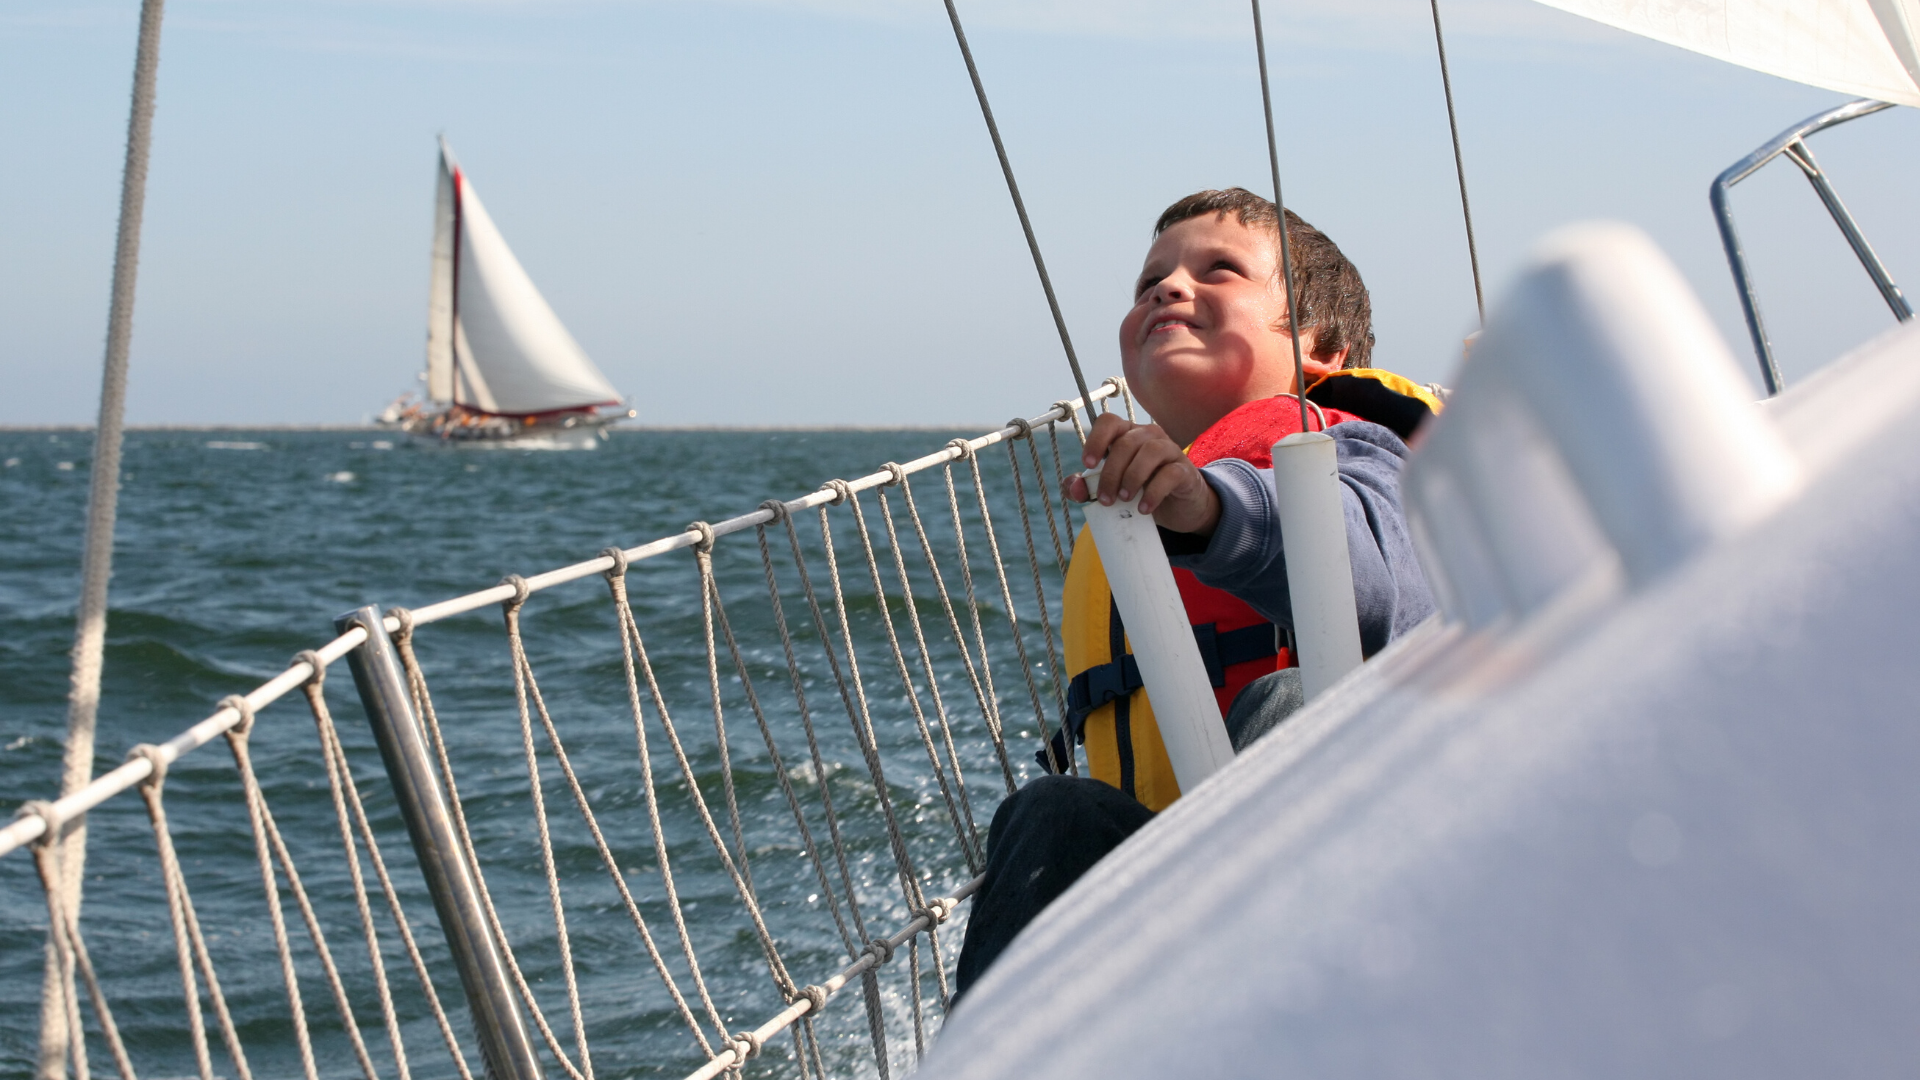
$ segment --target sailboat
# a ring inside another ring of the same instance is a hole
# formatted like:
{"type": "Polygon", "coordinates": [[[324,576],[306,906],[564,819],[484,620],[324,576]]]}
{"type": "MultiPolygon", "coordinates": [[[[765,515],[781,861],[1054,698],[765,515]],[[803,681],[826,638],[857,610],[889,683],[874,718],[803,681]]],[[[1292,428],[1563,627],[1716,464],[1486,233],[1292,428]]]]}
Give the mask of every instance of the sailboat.
{"type": "Polygon", "coordinates": [[[379,421],[423,439],[456,445],[518,449],[591,449],[606,438],[608,425],[634,415],[632,410],[612,412],[625,402],[568,331],[514,255],[444,138],[440,139],[423,396],[409,393],[387,407],[379,421]]]}

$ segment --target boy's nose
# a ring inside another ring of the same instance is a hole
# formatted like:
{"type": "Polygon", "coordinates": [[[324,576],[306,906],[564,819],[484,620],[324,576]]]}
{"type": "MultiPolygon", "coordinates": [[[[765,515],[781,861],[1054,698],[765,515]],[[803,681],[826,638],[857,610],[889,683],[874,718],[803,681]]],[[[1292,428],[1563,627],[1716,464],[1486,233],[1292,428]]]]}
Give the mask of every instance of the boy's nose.
{"type": "Polygon", "coordinates": [[[1162,301],[1177,301],[1191,298],[1192,293],[1189,284],[1184,279],[1170,275],[1161,280],[1156,287],[1156,298],[1162,301]]]}

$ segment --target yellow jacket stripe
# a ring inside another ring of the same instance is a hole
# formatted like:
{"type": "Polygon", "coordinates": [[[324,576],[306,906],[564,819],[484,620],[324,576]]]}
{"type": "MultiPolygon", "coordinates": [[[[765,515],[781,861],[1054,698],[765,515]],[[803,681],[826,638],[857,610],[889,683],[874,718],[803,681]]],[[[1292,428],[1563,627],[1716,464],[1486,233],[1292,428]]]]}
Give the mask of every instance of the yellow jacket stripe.
{"type": "MultiPolygon", "coordinates": [[[[1165,809],[1181,794],[1145,692],[1143,688],[1089,713],[1085,721],[1086,756],[1091,777],[1123,790],[1154,811],[1165,809]]],[[[1083,527],[1078,537],[1064,587],[1063,624],[1066,670],[1070,675],[1112,662],[1130,649],[1112,599],[1110,587],[1089,530],[1083,527]]]]}

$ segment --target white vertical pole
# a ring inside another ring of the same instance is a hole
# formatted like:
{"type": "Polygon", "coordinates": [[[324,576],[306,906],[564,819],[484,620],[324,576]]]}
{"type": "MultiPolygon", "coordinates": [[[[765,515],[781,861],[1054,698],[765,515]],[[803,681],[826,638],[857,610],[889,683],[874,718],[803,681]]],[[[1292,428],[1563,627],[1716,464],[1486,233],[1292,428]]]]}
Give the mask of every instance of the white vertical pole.
{"type": "MultiPolygon", "coordinates": [[[[62,795],[72,794],[92,780],[95,723],[98,708],[122,446],[122,428],[138,256],[151,135],[164,0],[142,0],[100,404],[91,467],[90,494],[70,687],[68,731],[63,757],[62,795]]],[[[65,1076],[70,1041],[83,1035],[66,1031],[66,1013],[58,1005],[72,989],[72,973],[58,969],[50,943],[43,992],[40,1056],[36,1075],[43,1080],[58,1080],[65,1076]]],[[[77,918],[85,847],[85,818],[79,816],[65,827],[59,842],[64,899],[77,918]]]]}
{"type": "Polygon", "coordinates": [[[1273,473],[1282,535],[1304,699],[1311,701],[1362,660],[1335,440],[1323,432],[1302,432],[1286,437],[1273,446],[1273,473]]]}
{"type": "MultiPolygon", "coordinates": [[[[1138,498],[1104,507],[1097,500],[1084,505],[1092,535],[1153,708],[1153,714],[1182,793],[1192,792],[1201,782],[1232,760],[1234,753],[1190,623],[1152,516],[1138,512],[1138,498]]],[[[1084,474],[1090,490],[1097,493],[1102,465],[1084,474]]]]}

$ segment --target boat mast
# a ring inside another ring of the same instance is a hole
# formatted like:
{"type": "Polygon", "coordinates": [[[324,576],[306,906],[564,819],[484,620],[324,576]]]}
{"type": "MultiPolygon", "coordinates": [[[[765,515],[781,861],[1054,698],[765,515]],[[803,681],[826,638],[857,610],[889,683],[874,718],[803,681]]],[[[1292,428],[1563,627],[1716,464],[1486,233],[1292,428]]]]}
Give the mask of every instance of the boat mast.
{"type": "Polygon", "coordinates": [[[463,175],[457,164],[453,164],[451,170],[453,198],[452,251],[450,268],[451,272],[451,299],[449,310],[448,339],[451,363],[450,370],[450,395],[453,404],[460,405],[461,369],[459,347],[459,324],[460,268],[463,225],[462,202],[463,175]]]}

